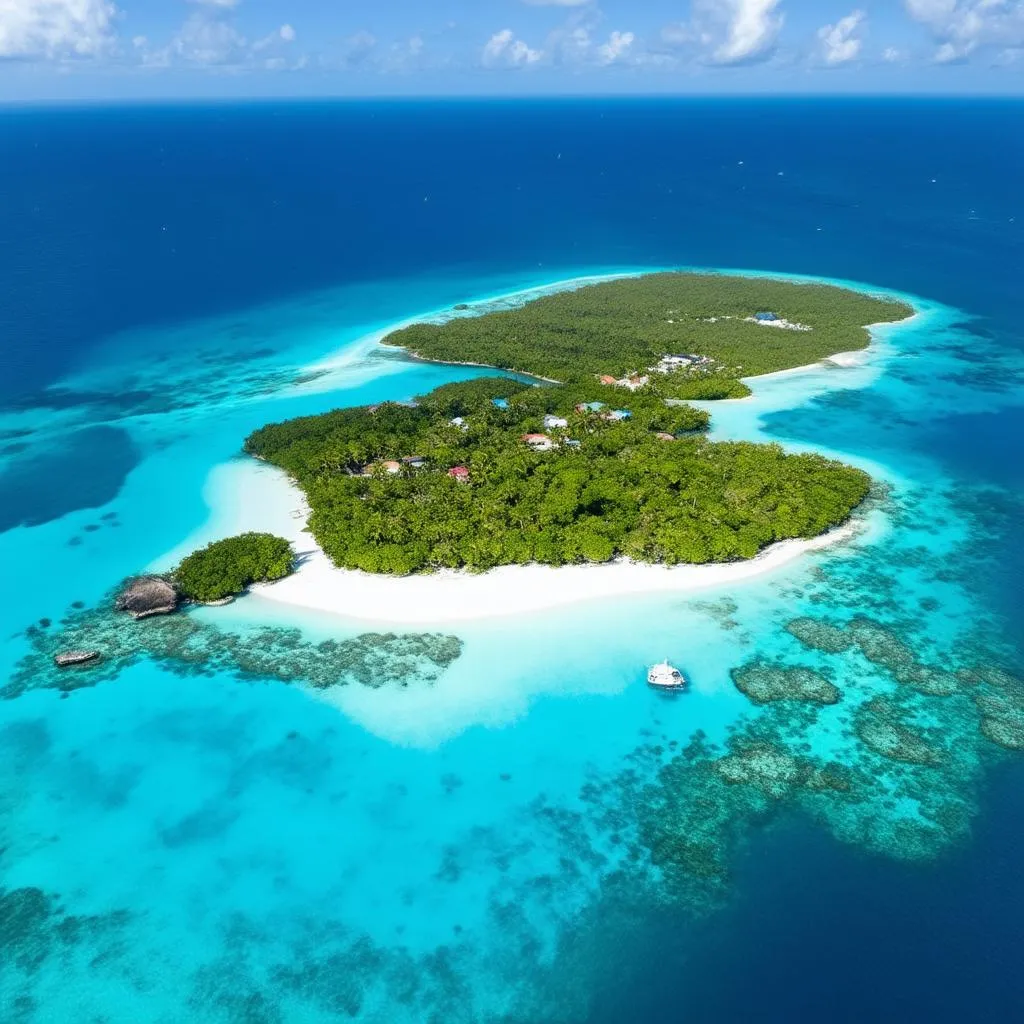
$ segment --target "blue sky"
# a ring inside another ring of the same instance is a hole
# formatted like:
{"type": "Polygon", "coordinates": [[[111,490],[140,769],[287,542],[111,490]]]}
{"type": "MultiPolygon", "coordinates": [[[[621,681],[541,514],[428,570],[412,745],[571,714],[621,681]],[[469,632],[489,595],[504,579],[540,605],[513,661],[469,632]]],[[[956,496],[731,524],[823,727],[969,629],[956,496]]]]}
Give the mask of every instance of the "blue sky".
{"type": "Polygon", "coordinates": [[[836,92],[1024,93],[1024,0],[0,0],[0,100],[256,96],[494,94],[836,92]]]}

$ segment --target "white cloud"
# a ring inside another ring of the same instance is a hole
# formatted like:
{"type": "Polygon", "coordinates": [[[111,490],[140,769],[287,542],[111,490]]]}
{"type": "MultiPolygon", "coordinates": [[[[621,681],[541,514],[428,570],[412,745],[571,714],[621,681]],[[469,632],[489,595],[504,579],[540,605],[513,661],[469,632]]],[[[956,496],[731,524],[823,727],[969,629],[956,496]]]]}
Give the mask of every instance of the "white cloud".
{"type": "Polygon", "coordinates": [[[783,22],[782,16],[776,13],[782,0],[723,0],[729,16],[728,31],[725,41],[715,50],[714,57],[720,63],[739,63],[758,58],[768,53],[773,46],[783,22]]]}
{"type": "Polygon", "coordinates": [[[635,40],[635,35],[631,32],[612,31],[607,42],[598,47],[597,53],[599,62],[606,65],[619,61],[627,55],[635,40]]]}
{"type": "Polygon", "coordinates": [[[902,59],[903,55],[899,49],[892,47],[887,47],[882,54],[882,58],[885,62],[890,63],[897,62],[902,59]]]}
{"type": "Polygon", "coordinates": [[[251,41],[235,26],[234,4],[220,0],[195,0],[200,8],[193,11],[165,46],[153,50],[144,36],[133,41],[142,64],[150,68],[190,65],[221,71],[232,71],[261,69],[271,71],[294,70],[307,66],[306,56],[286,57],[297,39],[297,33],[291,24],[285,23],[264,37],[251,41]]]}
{"type": "Polygon", "coordinates": [[[73,57],[95,57],[112,50],[115,44],[113,23],[119,11],[109,0],[0,0],[0,57],[59,59],[73,57]]]}
{"type": "Polygon", "coordinates": [[[688,24],[682,23],[668,25],[662,28],[660,33],[661,41],[671,46],[680,46],[699,41],[693,30],[688,24]]]}
{"type": "Polygon", "coordinates": [[[197,13],[188,17],[182,27],[172,39],[169,56],[176,57],[185,62],[208,66],[219,66],[242,63],[247,47],[247,40],[230,22],[197,13]]]}
{"type": "Polygon", "coordinates": [[[1024,47],[1024,0],[904,0],[904,5],[911,18],[927,27],[938,45],[933,59],[940,63],[950,63],[966,59],[979,48],[991,46],[1013,49],[1024,47]]]}
{"type": "Polygon", "coordinates": [[[530,48],[522,39],[516,39],[511,29],[504,29],[494,34],[484,46],[481,57],[482,64],[489,67],[501,66],[514,67],[523,67],[538,62],[543,55],[541,51],[530,48]]]}
{"type": "Polygon", "coordinates": [[[362,30],[349,37],[345,42],[343,48],[343,60],[346,65],[355,66],[364,63],[377,47],[377,39],[369,32],[362,30]]]}
{"type": "Polygon", "coordinates": [[[284,24],[267,36],[253,43],[252,48],[254,52],[258,52],[271,48],[278,47],[282,44],[287,44],[295,41],[297,37],[295,30],[290,24],[284,24]]]}
{"type": "Polygon", "coordinates": [[[669,45],[676,46],[694,43],[704,50],[711,62],[724,65],[751,63],[766,59],[772,55],[778,35],[784,20],[780,10],[782,0],[694,0],[692,22],[666,26],[661,33],[662,41],[669,45]]]}
{"type": "Polygon", "coordinates": [[[827,64],[835,66],[854,60],[859,56],[864,42],[858,32],[866,18],[865,11],[856,10],[834,24],[822,27],[818,32],[822,57],[827,64]]]}

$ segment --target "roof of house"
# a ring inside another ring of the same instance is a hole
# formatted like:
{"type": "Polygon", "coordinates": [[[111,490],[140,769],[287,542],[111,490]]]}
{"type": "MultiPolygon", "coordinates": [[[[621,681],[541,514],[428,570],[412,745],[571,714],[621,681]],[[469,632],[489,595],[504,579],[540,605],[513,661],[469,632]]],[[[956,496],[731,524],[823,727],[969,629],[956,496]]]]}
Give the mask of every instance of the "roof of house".
{"type": "Polygon", "coordinates": [[[508,400],[504,398],[494,398],[491,400],[493,405],[499,408],[504,409],[508,408],[508,400]]]}
{"type": "Polygon", "coordinates": [[[460,477],[469,475],[469,471],[467,467],[463,466],[456,466],[448,469],[448,475],[460,477]]]}
{"type": "Polygon", "coordinates": [[[550,441],[551,439],[548,435],[541,433],[527,433],[522,436],[522,440],[529,442],[542,441],[550,441]]]}

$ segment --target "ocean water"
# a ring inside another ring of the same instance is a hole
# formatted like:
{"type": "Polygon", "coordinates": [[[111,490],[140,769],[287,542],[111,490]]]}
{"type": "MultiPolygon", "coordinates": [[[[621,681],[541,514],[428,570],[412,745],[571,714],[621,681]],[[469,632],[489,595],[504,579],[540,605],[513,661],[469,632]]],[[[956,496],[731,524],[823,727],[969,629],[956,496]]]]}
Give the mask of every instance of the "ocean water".
{"type": "Polygon", "coordinates": [[[0,1004],[11,1021],[751,1021],[1016,1019],[1024,1007],[1018,970],[1024,890],[1018,871],[1022,729],[1021,468],[1024,464],[1024,351],[1019,285],[1024,269],[1024,105],[1013,102],[753,101],[325,104],[4,111],[0,116],[0,565],[5,566],[0,635],[0,1004]],[[826,451],[868,469],[879,484],[856,540],[726,590],[591,602],[539,614],[406,631],[287,609],[256,597],[182,617],[146,648],[106,632],[131,655],[90,676],[57,677],[39,653],[57,629],[104,628],[107,593],[124,576],[229,528],[213,485],[247,469],[238,447],[256,425],[348,404],[406,398],[476,371],[413,364],[372,341],[390,323],[584,276],[671,265],[818,276],[908,296],[916,319],[877,331],[868,359],[757,380],[753,401],[710,405],[716,436],[757,438],[826,451]],[[733,686],[731,671],[755,662],[826,673],[843,692],[839,705],[756,708],[733,686]],[[668,654],[695,680],[692,694],[670,701],[643,685],[645,665],[668,654]],[[313,690],[319,672],[345,684],[313,690]]]}

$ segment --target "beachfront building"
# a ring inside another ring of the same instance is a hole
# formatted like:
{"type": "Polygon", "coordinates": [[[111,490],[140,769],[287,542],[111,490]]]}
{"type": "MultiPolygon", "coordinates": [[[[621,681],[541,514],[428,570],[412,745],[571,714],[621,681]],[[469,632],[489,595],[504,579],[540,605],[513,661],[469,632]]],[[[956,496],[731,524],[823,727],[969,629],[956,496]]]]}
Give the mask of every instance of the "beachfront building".
{"type": "Polygon", "coordinates": [[[402,457],[401,461],[406,465],[412,469],[418,469],[423,467],[426,461],[424,457],[416,455],[402,457]]]}
{"type": "Polygon", "coordinates": [[[463,417],[458,416],[450,419],[450,425],[455,426],[456,428],[464,430],[468,429],[468,425],[463,417]]]}
{"type": "Polygon", "coordinates": [[[604,414],[603,418],[610,421],[623,421],[631,418],[631,410],[620,409],[618,410],[612,410],[604,414]]]}
{"type": "Polygon", "coordinates": [[[508,409],[509,405],[508,400],[504,398],[492,398],[492,403],[496,408],[504,410],[508,409]]]}
{"type": "Polygon", "coordinates": [[[447,475],[458,482],[469,482],[470,476],[470,472],[466,466],[456,466],[451,468],[447,471],[447,475]]]}
{"type": "Polygon", "coordinates": [[[530,433],[522,436],[522,441],[526,443],[533,451],[540,452],[551,451],[555,446],[555,442],[547,434],[537,433],[530,433]]]}
{"type": "Polygon", "coordinates": [[[568,422],[566,419],[553,415],[549,414],[544,416],[543,423],[545,429],[564,429],[568,427],[568,422]]]}
{"type": "Polygon", "coordinates": [[[598,377],[600,383],[606,385],[613,385],[616,383],[616,379],[614,376],[605,374],[598,377]]]}
{"type": "Polygon", "coordinates": [[[575,410],[580,413],[599,412],[605,408],[605,403],[601,402],[591,402],[589,403],[583,403],[576,405],[575,410]]]}
{"type": "Polygon", "coordinates": [[[380,467],[387,473],[392,475],[400,473],[402,466],[400,462],[393,460],[386,460],[380,463],[380,467]]]}

